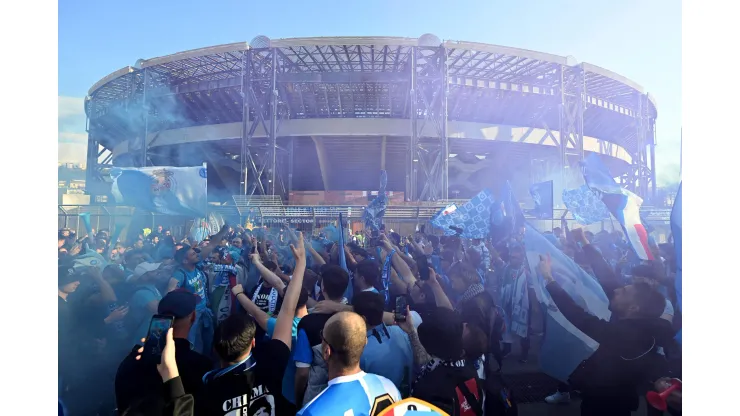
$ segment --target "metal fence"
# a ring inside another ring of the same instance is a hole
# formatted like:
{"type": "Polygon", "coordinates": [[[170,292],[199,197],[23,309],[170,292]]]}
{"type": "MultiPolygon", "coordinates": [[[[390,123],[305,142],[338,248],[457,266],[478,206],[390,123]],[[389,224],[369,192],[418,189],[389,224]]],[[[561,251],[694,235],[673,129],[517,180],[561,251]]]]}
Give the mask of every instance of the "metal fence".
{"type": "MultiPolygon", "coordinates": [[[[326,225],[336,223],[340,212],[347,220],[349,229],[356,231],[362,229],[362,216],[365,206],[243,206],[225,205],[209,207],[209,212],[219,216],[233,225],[250,223],[256,226],[278,226],[289,225],[299,229],[306,233],[313,233],[326,225]]],[[[104,229],[112,229],[117,221],[128,221],[138,230],[145,228],[154,229],[158,224],[170,229],[176,237],[184,237],[192,224],[194,218],[146,213],[142,213],[131,207],[119,206],[99,206],[59,205],[59,228],[68,228],[76,231],[78,235],[86,232],[79,216],[82,213],[90,213],[92,227],[97,230],[104,229]]],[[[406,206],[388,206],[385,213],[384,222],[387,228],[404,235],[412,234],[418,227],[425,225],[427,233],[434,229],[429,222],[433,215],[443,208],[444,204],[434,205],[406,206]]],[[[670,210],[645,208],[642,215],[655,229],[656,240],[660,243],[666,241],[670,232],[668,221],[670,210]]],[[[610,231],[621,228],[616,221],[607,220],[586,226],[578,224],[569,213],[566,219],[569,228],[584,228],[595,233],[604,230],[610,231]]],[[[540,220],[530,216],[528,220],[534,227],[543,232],[561,226],[562,209],[555,209],[552,220],[540,220]]]]}

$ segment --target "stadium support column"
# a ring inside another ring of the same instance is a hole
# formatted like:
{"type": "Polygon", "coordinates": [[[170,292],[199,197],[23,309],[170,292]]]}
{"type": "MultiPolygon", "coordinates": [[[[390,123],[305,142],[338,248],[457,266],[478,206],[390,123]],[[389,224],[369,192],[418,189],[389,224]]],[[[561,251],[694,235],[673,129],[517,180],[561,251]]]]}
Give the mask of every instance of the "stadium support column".
{"type": "Polygon", "coordinates": [[[148,97],[148,86],[150,82],[148,68],[143,68],[143,87],[142,100],[143,122],[143,132],[141,140],[141,153],[140,166],[145,167],[148,165],[148,156],[147,154],[148,148],[149,112],[150,112],[148,97]]]}
{"type": "Polygon", "coordinates": [[[410,108],[410,127],[411,127],[409,148],[406,171],[406,184],[405,201],[416,201],[416,168],[415,164],[417,159],[417,144],[418,140],[417,133],[417,117],[418,113],[417,106],[416,75],[416,47],[412,47],[410,54],[410,88],[409,92],[410,108]]]}
{"type": "Polygon", "coordinates": [[[647,170],[647,158],[648,134],[647,105],[647,95],[640,93],[635,93],[636,105],[635,119],[636,129],[635,133],[636,137],[636,150],[634,155],[631,169],[632,177],[628,179],[628,184],[632,191],[638,194],[640,197],[645,198],[648,192],[648,184],[649,176],[647,170]]]}
{"type": "Polygon", "coordinates": [[[449,150],[447,134],[447,91],[448,87],[447,70],[447,50],[441,45],[434,46],[418,46],[412,49],[412,66],[413,70],[412,79],[412,89],[420,107],[412,112],[412,134],[416,136],[415,145],[412,151],[415,162],[424,173],[424,185],[420,194],[414,185],[413,196],[422,200],[437,201],[447,199],[448,169],[448,156],[449,150]],[[436,138],[436,140],[421,141],[422,137],[436,138]],[[420,112],[423,118],[419,118],[420,112]]]}
{"type": "Polygon", "coordinates": [[[241,86],[242,108],[241,145],[240,159],[241,163],[240,182],[242,195],[246,196],[248,191],[248,178],[249,164],[251,160],[251,155],[249,151],[250,141],[251,137],[250,132],[250,99],[249,95],[251,82],[251,72],[250,49],[244,51],[242,59],[241,86]]]}
{"type": "Polygon", "coordinates": [[[271,48],[272,63],[271,89],[270,93],[271,105],[270,109],[269,142],[269,163],[268,170],[270,195],[274,196],[276,193],[277,182],[276,178],[277,160],[277,109],[278,101],[277,78],[277,67],[278,61],[277,57],[278,53],[276,48],[271,48]]]}
{"type": "Polygon", "coordinates": [[[245,53],[242,88],[245,93],[242,126],[242,161],[245,195],[275,195],[277,190],[276,171],[277,148],[276,144],[277,122],[277,110],[278,98],[276,85],[277,63],[277,49],[265,47],[249,48],[245,53]],[[260,128],[259,138],[263,133],[267,140],[254,140],[254,134],[260,128]],[[253,114],[253,121],[248,117],[253,114]],[[246,179],[251,176],[251,180],[246,179]]]}
{"type": "Polygon", "coordinates": [[[583,135],[585,104],[585,73],[581,64],[571,66],[563,65],[560,69],[559,85],[560,93],[559,141],[563,189],[567,189],[570,165],[569,157],[575,156],[578,163],[584,159],[583,135]]]}
{"type": "Polygon", "coordinates": [[[289,198],[291,193],[293,189],[293,182],[294,160],[294,137],[290,137],[288,144],[288,188],[286,193],[286,197],[289,198]]]}

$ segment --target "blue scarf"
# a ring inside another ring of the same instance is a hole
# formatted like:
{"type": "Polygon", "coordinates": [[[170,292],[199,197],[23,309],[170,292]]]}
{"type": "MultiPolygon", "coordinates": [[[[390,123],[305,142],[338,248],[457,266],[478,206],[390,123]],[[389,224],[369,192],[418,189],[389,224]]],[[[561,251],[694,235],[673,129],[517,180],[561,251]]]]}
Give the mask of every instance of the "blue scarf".
{"type": "Polygon", "coordinates": [[[390,299],[389,286],[393,255],[397,252],[394,248],[389,254],[386,258],[383,266],[381,278],[385,300],[386,307],[389,307],[390,303],[390,299]]]}
{"type": "Polygon", "coordinates": [[[205,374],[202,379],[203,383],[206,384],[216,379],[217,378],[230,373],[236,374],[240,374],[245,372],[251,369],[256,365],[256,361],[251,353],[245,358],[245,359],[237,363],[225,368],[211,371],[205,374]]]}

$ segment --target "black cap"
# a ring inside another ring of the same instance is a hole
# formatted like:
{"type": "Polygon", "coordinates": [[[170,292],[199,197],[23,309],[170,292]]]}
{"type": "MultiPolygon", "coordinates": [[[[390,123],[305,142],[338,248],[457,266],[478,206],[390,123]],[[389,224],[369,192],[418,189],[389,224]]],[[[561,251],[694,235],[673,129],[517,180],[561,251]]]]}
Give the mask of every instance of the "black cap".
{"type": "Polygon", "coordinates": [[[75,270],[73,269],[73,265],[67,262],[63,262],[65,263],[60,264],[58,270],[58,286],[61,287],[73,282],[79,280],[79,278],[76,274],[75,270]]]}
{"type": "Polygon", "coordinates": [[[170,315],[175,317],[175,319],[179,319],[187,317],[194,311],[199,300],[200,297],[184,289],[180,288],[172,291],[163,297],[158,306],[158,313],[161,315],[170,315]]]}

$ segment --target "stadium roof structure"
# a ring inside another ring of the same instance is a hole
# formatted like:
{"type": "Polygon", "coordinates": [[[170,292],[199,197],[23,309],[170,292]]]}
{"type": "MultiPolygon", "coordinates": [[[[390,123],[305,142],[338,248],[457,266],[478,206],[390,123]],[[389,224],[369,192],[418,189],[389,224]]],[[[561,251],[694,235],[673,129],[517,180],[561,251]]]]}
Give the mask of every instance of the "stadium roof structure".
{"type": "MultiPolygon", "coordinates": [[[[326,37],[275,39],[259,36],[251,41],[197,49],[151,59],[142,59],[107,76],[92,86],[85,102],[89,123],[88,182],[101,182],[101,170],[111,164],[141,166],[155,164],[150,151],[169,135],[187,128],[241,123],[233,159],[238,164],[245,193],[274,195],[288,192],[279,175],[281,155],[292,150],[278,139],[293,131],[288,122],[321,119],[382,119],[405,120],[407,142],[396,150],[403,153],[401,179],[408,199],[448,200],[447,164],[455,134],[450,123],[495,124],[543,129],[547,134],[538,143],[557,147],[563,167],[580,161],[588,150],[614,156],[621,152],[626,168],[621,169],[619,180],[642,196],[655,189],[654,159],[656,106],[655,99],[636,83],[609,70],[568,57],[489,44],[441,40],[429,33],[418,38],[375,37],[326,37]],[[584,144],[587,138],[594,138],[598,151],[584,144]]],[[[347,139],[346,152],[356,151],[347,139]]]]}

